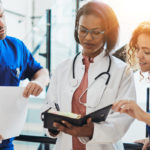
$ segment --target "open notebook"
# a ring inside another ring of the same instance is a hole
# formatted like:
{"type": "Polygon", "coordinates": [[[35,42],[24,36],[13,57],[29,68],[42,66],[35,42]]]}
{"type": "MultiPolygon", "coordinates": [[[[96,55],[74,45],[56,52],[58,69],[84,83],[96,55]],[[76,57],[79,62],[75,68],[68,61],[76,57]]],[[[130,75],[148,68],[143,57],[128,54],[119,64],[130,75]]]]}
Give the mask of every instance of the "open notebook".
{"type": "Polygon", "coordinates": [[[55,111],[51,109],[50,109],[46,111],[41,114],[42,121],[44,122],[44,128],[46,128],[56,130],[55,126],[54,128],[53,126],[53,122],[58,122],[62,124],[63,124],[62,121],[63,120],[67,121],[72,124],[76,126],[81,126],[85,124],[86,124],[88,118],[91,117],[93,122],[99,123],[97,122],[105,121],[109,112],[110,108],[111,110],[112,105],[109,105],[105,107],[95,111],[89,114],[84,116],[85,117],[82,117],[79,115],[73,113],[69,113],[57,111],[55,111]]]}

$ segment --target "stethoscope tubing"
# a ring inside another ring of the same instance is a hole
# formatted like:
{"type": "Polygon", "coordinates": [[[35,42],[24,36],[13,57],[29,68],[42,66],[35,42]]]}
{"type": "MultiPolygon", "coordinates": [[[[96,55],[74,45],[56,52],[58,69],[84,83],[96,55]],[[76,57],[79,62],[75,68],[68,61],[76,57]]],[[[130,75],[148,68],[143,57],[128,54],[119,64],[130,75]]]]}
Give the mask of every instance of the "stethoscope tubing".
{"type": "Polygon", "coordinates": [[[73,71],[72,70],[73,75],[73,79],[75,79],[75,63],[77,58],[80,53],[80,51],[74,58],[72,67],[73,71]]]}
{"type": "MultiPolygon", "coordinates": [[[[103,96],[105,91],[110,79],[110,73],[109,73],[111,66],[111,58],[109,55],[109,64],[108,68],[106,72],[103,72],[98,75],[94,78],[94,80],[86,89],[81,95],[79,98],[79,102],[85,106],[91,108],[95,108],[95,106],[88,106],[87,103],[83,103],[81,100],[82,97],[88,90],[96,81],[98,78],[106,74],[108,76],[106,82],[105,83],[105,87],[103,93],[100,98],[99,102],[99,104],[103,96]]],[[[73,61],[73,63],[72,70],[73,68],[72,72],[73,74],[72,75],[74,80],[75,78],[75,63],[77,58],[80,53],[78,53],[75,57],[73,61]]],[[[97,104],[96,107],[98,106],[97,104]]]]}
{"type": "MultiPolygon", "coordinates": [[[[108,77],[105,84],[107,85],[109,82],[110,78],[110,74],[109,71],[110,73],[111,63],[111,59],[109,55],[109,64],[108,68],[106,72],[103,72],[96,76],[95,79],[96,80],[101,76],[105,74],[109,75],[108,76],[108,77]]],[[[80,53],[80,51],[74,58],[72,68],[72,74],[74,80],[75,78],[75,63],[77,58],[80,53]]]]}

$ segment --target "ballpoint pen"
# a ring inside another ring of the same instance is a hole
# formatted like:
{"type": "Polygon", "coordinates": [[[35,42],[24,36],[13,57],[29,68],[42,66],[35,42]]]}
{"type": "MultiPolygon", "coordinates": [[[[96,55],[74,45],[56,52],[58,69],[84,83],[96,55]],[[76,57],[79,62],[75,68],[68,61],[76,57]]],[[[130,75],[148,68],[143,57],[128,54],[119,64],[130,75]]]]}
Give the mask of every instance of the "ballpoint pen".
{"type": "Polygon", "coordinates": [[[59,111],[60,111],[59,105],[56,103],[55,104],[56,110],[59,111]]]}

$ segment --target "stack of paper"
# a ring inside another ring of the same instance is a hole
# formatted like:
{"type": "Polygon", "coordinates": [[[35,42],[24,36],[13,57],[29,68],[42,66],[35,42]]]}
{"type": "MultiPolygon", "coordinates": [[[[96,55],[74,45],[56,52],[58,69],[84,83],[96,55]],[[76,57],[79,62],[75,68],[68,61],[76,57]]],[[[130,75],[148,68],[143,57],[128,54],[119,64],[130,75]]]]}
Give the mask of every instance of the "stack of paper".
{"type": "Polygon", "coordinates": [[[0,86],[0,135],[2,135],[3,139],[6,139],[17,136],[19,135],[24,125],[26,118],[28,103],[28,99],[25,99],[22,94],[23,94],[24,88],[22,87],[16,87],[0,86]]]}

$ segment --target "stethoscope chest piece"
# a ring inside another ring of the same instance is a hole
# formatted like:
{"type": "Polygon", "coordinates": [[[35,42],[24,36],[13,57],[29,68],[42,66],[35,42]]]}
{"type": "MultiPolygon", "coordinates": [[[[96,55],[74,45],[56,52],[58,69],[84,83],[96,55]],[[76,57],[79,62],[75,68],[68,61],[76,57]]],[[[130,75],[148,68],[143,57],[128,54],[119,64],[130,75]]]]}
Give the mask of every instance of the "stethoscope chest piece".
{"type": "Polygon", "coordinates": [[[72,87],[76,87],[78,84],[78,80],[76,79],[72,79],[70,82],[70,83],[72,87]]]}

